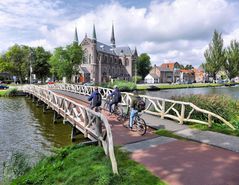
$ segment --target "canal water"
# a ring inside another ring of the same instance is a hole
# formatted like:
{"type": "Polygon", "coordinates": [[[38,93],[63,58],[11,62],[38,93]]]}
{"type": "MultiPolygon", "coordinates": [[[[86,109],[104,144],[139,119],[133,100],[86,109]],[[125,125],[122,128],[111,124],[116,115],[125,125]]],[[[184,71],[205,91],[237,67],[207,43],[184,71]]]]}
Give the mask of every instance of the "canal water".
{"type": "Polygon", "coordinates": [[[224,87],[225,86],[221,87],[203,88],[192,88],[174,89],[165,90],[155,91],[145,91],[143,94],[150,96],[163,98],[167,98],[169,99],[174,96],[183,96],[193,94],[205,94],[205,95],[209,94],[227,95],[233,97],[231,98],[239,100],[239,86],[228,87],[224,87]]]}
{"type": "Polygon", "coordinates": [[[3,162],[10,158],[12,153],[19,152],[29,155],[30,162],[35,162],[44,155],[49,155],[53,147],[57,147],[66,146],[72,144],[71,139],[71,128],[69,125],[65,125],[60,121],[53,125],[53,112],[49,111],[44,114],[42,107],[37,107],[31,100],[24,97],[10,98],[0,97],[0,182],[2,178],[3,162]]]}

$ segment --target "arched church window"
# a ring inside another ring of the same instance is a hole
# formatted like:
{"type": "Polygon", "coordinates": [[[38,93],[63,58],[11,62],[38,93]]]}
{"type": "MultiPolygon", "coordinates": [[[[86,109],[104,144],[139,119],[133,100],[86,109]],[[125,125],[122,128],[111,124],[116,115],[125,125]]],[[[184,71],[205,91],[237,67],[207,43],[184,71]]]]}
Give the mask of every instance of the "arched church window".
{"type": "Polygon", "coordinates": [[[83,63],[86,64],[88,63],[88,51],[89,50],[85,49],[83,55],[83,63]]]}
{"type": "Polygon", "coordinates": [[[123,60],[119,59],[119,65],[122,65],[122,61],[123,60]]]}
{"type": "Polygon", "coordinates": [[[125,66],[128,66],[129,64],[129,59],[127,57],[125,60],[125,66]]]}
{"type": "Polygon", "coordinates": [[[89,64],[91,64],[91,57],[92,57],[90,53],[89,55],[89,64]]]}

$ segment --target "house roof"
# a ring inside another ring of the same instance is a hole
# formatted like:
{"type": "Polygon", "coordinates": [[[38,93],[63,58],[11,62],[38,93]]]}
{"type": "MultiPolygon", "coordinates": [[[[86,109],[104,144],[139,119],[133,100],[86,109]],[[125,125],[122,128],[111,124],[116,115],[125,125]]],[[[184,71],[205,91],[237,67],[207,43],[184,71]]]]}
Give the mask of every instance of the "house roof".
{"type": "Polygon", "coordinates": [[[194,71],[195,70],[182,69],[181,68],[180,72],[187,73],[193,73],[194,71]]]}
{"type": "Polygon", "coordinates": [[[149,76],[153,77],[155,79],[161,78],[156,74],[152,73],[149,73],[145,78],[149,76]]]}
{"type": "Polygon", "coordinates": [[[160,68],[162,69],[166,69],[167,68],[171,70],[172,72],[174,68],[174,66],[176,62],[171,62],[169,63],[165,63],[161,64],[160,68]]]}

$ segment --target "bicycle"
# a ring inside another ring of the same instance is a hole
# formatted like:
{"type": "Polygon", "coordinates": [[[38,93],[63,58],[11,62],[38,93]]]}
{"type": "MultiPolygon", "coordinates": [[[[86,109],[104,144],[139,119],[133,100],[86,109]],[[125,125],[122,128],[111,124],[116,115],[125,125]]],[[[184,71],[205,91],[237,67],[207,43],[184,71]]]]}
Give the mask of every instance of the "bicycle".
{"type": "MultiPolygon", "coordinates": [[[[142,136],[146,133],[147,129],[147,126],[143,118],[141,118],[141,114],[142,116],[143,112],[137,112],[135,115],[133,122],[132,129],[135,130],[142,136]]],[[[126,112],[121,115],[121,118],[123,126],[127,128],[129,124],[129,122],[127,121],[126,123],[126,119],[127,120],[129,120],[130,110],[129,106],[128,105],[126,112]]]]}
{"type": "MultiPolygon", "coordinates": [[[[119,102],[116,106],[115,103],[112,108],[112,112],[110,112],[118,116],[117,119],[119,121],[121,121],[122,113],[123,115],[123,109],[119,106],[119,102]]],[[[109,107],[110,103],[112,100],[110,96],[109,95],[106,99],[105,103],[104,103],[103,107],[105,110],[109,110],[109,107]]]]}

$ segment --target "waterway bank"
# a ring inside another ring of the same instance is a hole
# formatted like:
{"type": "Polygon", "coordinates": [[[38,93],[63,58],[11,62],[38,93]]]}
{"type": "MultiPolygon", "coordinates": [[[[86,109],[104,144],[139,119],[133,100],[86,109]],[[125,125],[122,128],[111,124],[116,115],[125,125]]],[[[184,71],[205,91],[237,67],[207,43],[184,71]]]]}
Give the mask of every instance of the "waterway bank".
{"type": "MultiPolygon", "coordinates": [[[[71,137],[71,127],[60,122],[53,124],[53,111],[49,111],[44,114],[42,107],[38,107],[29,99],[22,97],[0,97],[0,119],[1,117],[0,126],[0,182],[2,177],[2,172],[3,162],[9,159],[9,156],[16,152],[27,154],[31,160],[32,164],[39,160],[42,156],[51,154],[52,148],[57,147],[67,146],[72,144],[71,137]]],[[[78,139],[74,142],[79,143],[81,140],[84,141],[84,138],[81,134],[78,139]]]]}
{"type": "Polygon", "coordinates": [[[74,145],[76,146],[59,149],[56,155],[46,158],[38,164],[34,168],[24,175],[13,181],[11,184],[15,185],[36,184],[48,185],[49,184],[59,184],[63,183],[66,185],[79,184],[83,185],[94,184],[100,184],[105,185],[110,184],[119,185],[123,184],[152,185],[165,185],[159,178],[154,176],[141,165],[129,159],[129,157],[127,153],[121,151],[116,147],[115,152],[118,164],[119,175],[114,175],[112,172],[111,163],[109,158],[105,156],[104,152],[102,147],[96,146],[84,146],[74,145]]]}

